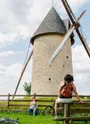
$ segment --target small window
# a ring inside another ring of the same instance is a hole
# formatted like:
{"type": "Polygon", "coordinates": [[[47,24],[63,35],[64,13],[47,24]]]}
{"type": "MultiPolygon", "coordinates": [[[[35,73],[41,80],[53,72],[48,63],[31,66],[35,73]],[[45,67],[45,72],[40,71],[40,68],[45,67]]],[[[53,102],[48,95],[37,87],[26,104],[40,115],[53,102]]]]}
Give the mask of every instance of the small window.
{"type": "Polygon", "coordinates": [[[65,67],[65,65],[62,66],[65,67]]]}
{"type": "Polygon", "coordinates": [[[51,81],[51,78],[49,78],[49,81],[51,81]]]}
{"type": "Polygon", "coordinates": [[[70,56],[66,56],[67,60],[69,57],[70,56]]]}

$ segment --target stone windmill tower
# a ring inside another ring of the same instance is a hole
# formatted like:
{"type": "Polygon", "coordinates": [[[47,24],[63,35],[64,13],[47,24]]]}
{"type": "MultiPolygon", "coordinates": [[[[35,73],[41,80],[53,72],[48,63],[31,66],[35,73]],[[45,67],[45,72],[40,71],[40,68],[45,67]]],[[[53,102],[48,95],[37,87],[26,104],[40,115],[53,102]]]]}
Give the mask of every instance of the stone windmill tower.
{"type": "Polygon", "coordinates": [[[33,58],[32,77],[32,86],[31,93],[34,94],[34,93],[39,94],[53,95],[57,94],[58,88],[60,83],[63,79],[64,77],[67,73],[71,73],[72,75],[72,64],[71,45],[75,44],[74,43],[74,38],[73,33],[74,29],[77,33],[80,40],[86,51],[88,56],[90,57],[90,49],[85,39],[85,38],[81,31],[80,33],[79,27],[81,26],[79,22],[83,15],[84,15],[85,11],[82,12],[80,16],[76,19],[76,18],[67,1],[68,0],[61,0],[71,21],[72,25],[70,26],[69,20],[62,20],[57,13],[54,8],[51,9],[37,30],[34,34],[30,41],[33,45],[34,47],[34,51],[33,48],[24,66],[17,84],[13,97],[14,98],[23,75],[29,61],[33,53],[33,58]],[[58,57],[55,56],[59,55],[58,56],[58,57]],[[52,65],[49,64],[53,63],[52,64],[52,65]]]}
{"type": "Polygon", "coordinates": [[[40,94],[53,95],[57,94],[58,88],[60,83],[63,79],[64,77],[67,73],[71,73],[72,75],[72,62],[71,45],[74,43],[73,36],[71,36],[61,52],[51,66],[50,64],[49,66],[48,62],[51,56],[54,52],[55,50],[62,41],[66,33],[69,28],[70,25],[68,20],[64,20],[64,21],[60,18],[58,14],[54,8],[51,8],[51,9],[48,13],[43,21],[34,34],[30,41],[33,45],[34,46],[33,53],[33,57],[32,74],[32,85],[31,94],[35,94],[33,93],[40,94]]]}

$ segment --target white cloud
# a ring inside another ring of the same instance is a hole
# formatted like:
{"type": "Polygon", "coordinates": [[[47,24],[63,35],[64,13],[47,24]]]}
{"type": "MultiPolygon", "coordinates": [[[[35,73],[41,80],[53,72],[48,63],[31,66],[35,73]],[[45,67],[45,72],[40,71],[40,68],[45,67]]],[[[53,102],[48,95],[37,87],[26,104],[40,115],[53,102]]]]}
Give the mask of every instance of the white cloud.
{"type": "Polygon", "coordinates": [[[83,46],[81,45],[77,45],[79,46],[75,46],[75,48],[72,48],[73,55],[72,53],[73,57],[73,70],[75,79],[75,83],[78,90],[80,94],[90,94],[90,91],[88,87],[90,86],[90,59],[87,54],[86,51],[85,51],[83,46]]]}
{"type": "MultiPolygon", "coordinates": [[[[73,12],[75,13],[84,5],[90,2],[90,1],[86,0],[67,0],[73,12]]],[[[62,0],[53,0],[53,5],[56,9],[58,13],[63,19],[66,18],[67,18],[67,14],[61,1],[62,0]]]]}
{"type": "MultiPolygon", "coordinates": [[[[8,67],[3,65],[0,65],[0,86],[1,84],[0,89],[0,94],[6,94],[10,93],[13,94],[15,90],[17,84],[22,70],[22,64],[18,63],[16,64],[14,64],[8,67]]],[[[31,61],[30,64],[28,66],[29,69],[27,70],[26,68],[26,70],[21,81],[17,91],[17,93],[24,94],[25,94],[23,87],[23,85],[26,81],[27,82],[29,83],[31,80],[31,61]]]]}
{"type": "MultiPolygon", "coordinates": [[[[11,42],[16,42],[17,37],[21,37],[22,36],[23,38],[30,37],[31,37],[34,32],[45,16],[48,12],[49,10],[52,6],[52,0],[39,0],[39,2],[36,0],[31,1],[29,0],[2,0],[4,1],[0,1],[0,32],[0,43],[5,44],[7,44],[11,42]],[[19,36],[18,35],[19,32],[19,36]]],[[[75,11],[76,11],[83,5],[89,1],[87,0],[69,0],[68,1],[73,9],[75,11]]],[[[58,0],[54,0],[53,3],[53,5],[56,9],[60,15],[63,14],[63,7],[60,1],[58,0]]]]}
{"type": "Polygon", "coordinates": [[[90,1],[86,0],[75,0],[71,1],[73,0],[68,0],[69,3],[72,8],[72,10],[77,11],[79,11],[77,10],[83,6],[83,5],[90,2],[90,1]]]}
{"type": "Polygon", "coordinates": [[[0,57],[7,57],[11,55],[14,55],[16,53],[13,51],[3,51],[5,52],[0,52],[0,57]]]}

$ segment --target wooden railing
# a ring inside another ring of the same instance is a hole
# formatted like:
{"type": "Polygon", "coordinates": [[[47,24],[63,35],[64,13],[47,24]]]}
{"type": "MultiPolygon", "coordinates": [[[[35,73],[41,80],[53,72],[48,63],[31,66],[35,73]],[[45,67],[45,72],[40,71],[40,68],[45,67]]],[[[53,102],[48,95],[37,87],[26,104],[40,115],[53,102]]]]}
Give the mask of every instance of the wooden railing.
{"type": "MultiPolygon", "coordinates": [[[[62,105],[59,109],[59,113],[63,113],[64,114],[64,118],[59,118],[55,120],[60,121],[64,121],[64,124],[68,124],[70,120],[71,122],[71,124],[74,122],[72,121],[90,121],[90,118],[87,116],[75,117],[77,116],[72,117],[69,115],[74,114],[74,116],[76,112],[76,114],[78,113],[86,115],[90,113],[90,96],[88,95],[80,95],[81,99],[85,102],[83,103],[82,104],[77,101],[75,97],[74,99],[74,102],[69,104],[64,104],[63,108],[62,105]]],[[[4,102],[3,101],[7,102],[7,108],[9,109],[13,107],[15,108],[13,109],[21,108],[19,107],[23,108],[22,107],[24,108],[29,107],[32,97],[35,96],[38,103],[39,107],[45,107],[49,105],[52,105],[55,101],[55,100],[57,97],[57,95],[35,95],[37,94],[32,95],[28,96],[30,95],[15,95],[15,97],[16,98],[12,99],[13,95],[9,94],[7,95],[0,95],[0,102],[4,102]],[[29,98],[26,98],[27,97],[29,98]]],[[[72,96],[74,97],[76,96],[72,96]]],[[[4,104],[3,105],[4,107],[4,104]]]]}
{"type": "Polygon", "coordinates": [[[84,101],[84,103],[80,103],[75,101],[72,103],[63,103],[62,106],[63,104],[62,110],[59,103],[58,106],[58,110],[57,108],[58,112],[60,108],[60,112],[57,113],[60,113],[58,114],[63,113],[64,116],[59,118],[59,117],[53,120],[58,121],[64,121],[64,124],[73,124],[74,121],[86,121],[84,122],[88,121],[87,122],[89,121],[90,123],[90,116],[88,116],[90,112],[90,101],[84,101]],[[78,113],[78,117],[77,115],[78,113]]]}
{"type": "MultiPolygon", "coordinates": [[[[44,107],[48,105],[52,105],[55,101],[55,100],[57,97],[57,95],[36,95],[38,94],[30,95],[15,95],[15,97],[16,98],[12,99],[13,95],[11,94],[7,94],[9,95],[0,95],[0,101],[6,101],[7,103],[7,108],[9,109],[10,106],[15,107],[15,106],[24,107],[28,107],[30,105],[31,99],[34,95],[35,96],[39,106],[44,107]],[[28,99],[24,99],[27,97],[28,97],[28,99]]],[[[88,95],[80,95],[80,96],[83,100],[84,101],[86,102],[83,104],[84,107],[87,106],[90,101],[90,96],[88,95]]],[[[75,97],[74,95],[73,97],[75,97]]]]}
{"type": "Polygon", "coordinates": [[[32,98],[33,96],[36,97],[37,103],[38,101],[38,106],[41,107],[45,107],[49,105],[52,105],[55,101],[55,100],[57,97],[57,95],[35,95],[37,94],[32,95],[28,96],[30,95],[18,95],[14,96],[17,98],[13,99],[12,100],[13,95],[8,94],[8,106],[7,104],[8,110],[11,106],[14,107],[18,107],[16,106],[21,107],[29,107],[30,105],[31,100],[32,102],[32,98]],[[28,97],[28,99],[23,99],[26,97],[28,97]],[[20,100],[20,97],[24,97],[22,98],[20,100]]]}

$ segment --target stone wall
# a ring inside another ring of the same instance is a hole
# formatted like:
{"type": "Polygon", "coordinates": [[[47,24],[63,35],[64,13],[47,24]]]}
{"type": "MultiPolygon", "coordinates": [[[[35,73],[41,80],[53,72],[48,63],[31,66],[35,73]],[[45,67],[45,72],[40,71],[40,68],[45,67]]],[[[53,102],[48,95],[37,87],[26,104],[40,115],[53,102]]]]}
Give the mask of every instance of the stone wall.
{"type": "Polygon", "coordinates": [[[48,64],[48,62],[51,56],[57,48],[63,39],[64,36],[59,34],[50,34],[46,35],[43,35],[35,39],[34,43],[34,47],[32,67],[32,85],[31,94],[35,94],[33,93],[40,94],[53,95],[57,95],[59,86],[61,81],[63,80],[64,76],[68,73],[72,74],[72,62],[71,47],[71,43],[70,39],[68,40],[62,50],[58,55],[51,65],[48,64]]]}

